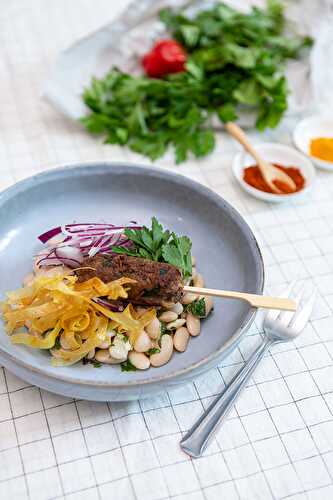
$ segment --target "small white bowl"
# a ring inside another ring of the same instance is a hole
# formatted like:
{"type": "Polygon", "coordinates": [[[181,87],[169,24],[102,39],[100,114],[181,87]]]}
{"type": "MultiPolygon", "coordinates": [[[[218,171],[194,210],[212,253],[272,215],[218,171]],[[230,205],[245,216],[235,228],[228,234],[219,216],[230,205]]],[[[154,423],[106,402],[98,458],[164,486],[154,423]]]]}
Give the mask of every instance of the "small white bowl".
{"type": "Polygon", "coordinates": [[[322,160],[309,154],[310,141],[314,138],[319,137],[333,137],[333,120],[326,117],[317,115],[308,117],[299,122],[293,133],[293,140],[296,147],[305,154],[320,168],[333,171],[333,162],[322,160]]]}
{"type": "Polygon", "coordinates": [[[296,167],[300,169],[305,179],[305,186],[301,191],[294,193],[283,195],[268,193],[257,189],[251,186],[244,181],[243,176],[244,168],[256,164],[255,160],[250,155],[245,152],[238,153],[234,158],[232,165],[233,172],[237,180],[243,189],[253,196],[263,201],[279,203],[293,200],[302,196],[312,188],[315,178],[315,170],[310,160],[293,148],[282,144],[274,143],[264,143],[255,145],[255,149],[260,153],[263,158],[271,162],[280,164],[287,167],[289,166],[296,167]]]}

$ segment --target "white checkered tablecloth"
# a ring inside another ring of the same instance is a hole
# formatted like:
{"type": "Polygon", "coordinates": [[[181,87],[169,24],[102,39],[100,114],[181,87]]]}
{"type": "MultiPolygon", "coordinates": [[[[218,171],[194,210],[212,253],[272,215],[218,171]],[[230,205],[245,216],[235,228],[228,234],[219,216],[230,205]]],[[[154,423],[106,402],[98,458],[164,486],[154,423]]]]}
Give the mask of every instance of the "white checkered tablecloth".
{"type": "MultiPolygon", "coordinates": [[[[248,196],[238,188],[231,175],[230,162],[237,148],[231,140],[221,134],[216,152],[204,161],[191,161],[180,167],[173,166],[170,155],[158,163],[163,167],[178,170],[215,190],[233,204],[246,218],[260,241],[266,266],[268,292],[277,292],[295,277],[315,283],[319,291],[319,298],[311,322],[302,336],[293,343],[274,348],[265,359],[227,421],[201,459],[191,460],[180,451],[178,444],[181,437],[212,399],[239,369],[261,339],[259,321],[254,325],[237,350],[218,367],[190,384],[154,399],[121,404],[75,401],[31,387],[0,367],[0,498],[42,500],[51,499],[176,500],[266,500],[273,499],[306,500],[332,500],[333,493],[333,175],[318,171],[317,186],[307,199],[285,206],[267,205],[248,196]]],[[[59,114],[39,98],[40,89],[58,53],[77,39],[107,22],[126,2],[79,0],[74,1],[12,0],[2,3],[0,13],[0,110],[0,189],[4,188],[25,177],[63,162],[102,159],[143,160],[123,149],[102,145],[59,114]]],[[[291,121],[285,120],[278,130],[260,139],[290,142],[291,121]]]]}

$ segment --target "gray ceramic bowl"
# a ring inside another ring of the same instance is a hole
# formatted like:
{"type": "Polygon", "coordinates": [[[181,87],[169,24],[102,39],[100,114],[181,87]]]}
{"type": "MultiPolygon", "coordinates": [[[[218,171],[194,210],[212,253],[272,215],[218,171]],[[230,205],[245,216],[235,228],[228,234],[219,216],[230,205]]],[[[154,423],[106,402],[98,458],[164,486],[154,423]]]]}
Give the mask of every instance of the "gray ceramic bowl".
{"type": "MultiPolygon", "coordinates": [[[[188,234],[193,242],[193,254],[197,257],[198,267],[205,278],[208,286],[212,287],[261,293],[263,286],[263,263],[257,243],[250,229],[238,213],[228,203],[208,189],[180,175],[167,172],[160,169],[126,164],[103,162],[54,169],[20,182],[0,194],[0,254],[1,270],[0,297],[4,297],[5,292],[21,286],[22,279],[31,269],[33,256],[41,248],[36,236],[50,228],[67,222],[80,221],[108,221],[118,224],[134,219],[143,223],[149,223],[151,216],[156,215],[165,226],[181,234],[188,234]]],[[[49,353],[23,346],[13,345],[0,324],[0,362],[19,377],[48,390],[73,397],[95,400],[126,400],[149,396],[164,389],[183,382],[218,364],[234,347],[254,319],[254,312],[245,302],[215,299],[215,310],[203,324],[201,336],[191,339],[187,351],[181,354],[175,353],[168,365],[139,372],[121,372],[118,366],[104,366],[98,369],[80,364],[71,367],[59,368],[51,367],[49,353]]]]}

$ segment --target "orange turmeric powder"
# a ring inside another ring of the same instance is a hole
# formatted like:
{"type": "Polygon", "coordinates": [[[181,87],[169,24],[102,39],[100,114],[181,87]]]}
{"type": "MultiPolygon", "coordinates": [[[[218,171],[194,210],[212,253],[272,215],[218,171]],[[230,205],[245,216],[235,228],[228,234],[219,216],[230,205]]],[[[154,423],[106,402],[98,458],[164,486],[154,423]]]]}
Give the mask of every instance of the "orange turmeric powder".
{"type": "Polygon", "coordinates": [[[322,160],[333,162],[333,138],[327,137],[319,137],[311,140],[310,145],[310,152],[311,156],[313,156],[322,160]]]}

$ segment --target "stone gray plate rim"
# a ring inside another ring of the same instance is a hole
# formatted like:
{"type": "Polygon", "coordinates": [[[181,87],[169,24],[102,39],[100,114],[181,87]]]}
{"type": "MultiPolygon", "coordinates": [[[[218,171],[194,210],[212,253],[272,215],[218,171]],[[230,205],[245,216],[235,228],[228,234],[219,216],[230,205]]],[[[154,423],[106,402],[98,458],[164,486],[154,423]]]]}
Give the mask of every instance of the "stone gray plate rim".
{"type": "MultiPolygon", "coordinates": [[[[73,173],[80,170],[83,174],[91,169],[102,169],[103,171],[125,167],[132,170],[132,174],[138,174],[140,170],[145,174],[158,176],[161,180],[166,178],[196,190],[219,204],[223,203],[225,211],[238,221],[243,230],[247,233],[257,252],[260,271],[258,293],[263,293],[265,276],[263,257],[258,243],[251,229],[240,213],[222,197],[209,188],[179,173],[163,169],[157,166],[152,166],[123,161],[95,160],[97,161],[85,161],[57,164],[39,173],[21,180],[17,182],[0,193],[0,205],[7,200],[17,195],[36,181],[45,177],[60,176],[65,173],[73,173]]],[[[218,358],[222,358],[224,353],[229,349],[237,346],[240,339],[252,323],[256,314],[256,309],[252,308],[247,314],[243,322],[230,338],[216,351],[196,363],[167,375],[153,376],[137,381],[128,381],[122,384],[99,381],[93,381],[89,379],[74,379],[70,376],[54,375],[50,373],[45,373],[43,369],[33,366],[10,353],[0,348],[0,354],[15,364],[19,365],[26,369],[51,379],[82,386],[96,386],[114,389],[126,389],[126,387],[138,387],[176,379],[198,369],[204,370],[204,365],[209,364],[218,358]]]]}

